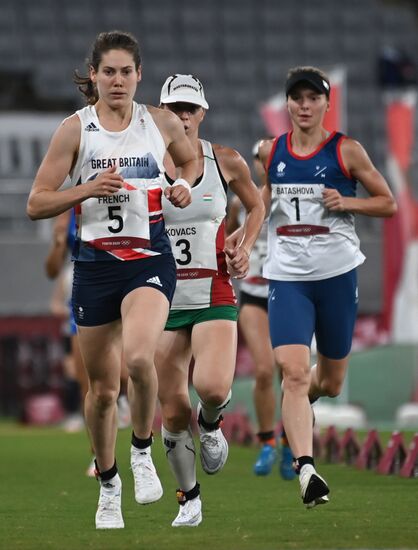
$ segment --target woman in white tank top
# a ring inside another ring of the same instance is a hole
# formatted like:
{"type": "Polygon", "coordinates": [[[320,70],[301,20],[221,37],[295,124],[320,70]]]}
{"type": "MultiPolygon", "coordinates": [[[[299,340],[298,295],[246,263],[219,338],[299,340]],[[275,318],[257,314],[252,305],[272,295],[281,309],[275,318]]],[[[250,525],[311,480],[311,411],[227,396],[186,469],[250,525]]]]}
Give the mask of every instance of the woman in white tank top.
{"type": "Polygon", "coordinates": [[[57,130],[36,176],[28,202],[27,213],[33,219],[51,218],[75,206],[78,216],[78,244],[73,252],[79,279],[74,278],[73,305],[76,290],[82,302],[74,309],[82,355],[89,379],[89,389],[85,402],[85,418],[95,455],[97,475],[100,482],[100,496],[96,516],[96,529],[124,528],[121,507],[121,483],[115,459],[117,420],[116,402],[119,392],[122,344],[124,357],[130,376],[129,391],[133,428],[131,454],[131,465],[135,482],[135,497],[138,503],[153,502],[162,496],[162,488],[151,459],[152,428],[157,394],[157,379],[154,364],[154,351],[166,321],[175,280],[175,268],[169,245],[164,234],[159,184],[164,152],[168,149],[182,177],[164,194],[176,206],[182,208],[188,205],[191,199],[189,182],[195,182],[197,164],[193,150],[177,117],[154,107],[137,104],[132,100],[142,76],[138,43],[130,33],[115,31],[98,34],[94,42],[86,79],[76,74],[75,80],[87,99],[88,107],[66,119],[57,130]],[[74,186],[65,190],[59,189],[69,173],[73,178],[74,186]]]}
{"type": "MultiPolygon", "coordinates": [[[[168,78],[162,88],[161,99],[164,109],[173,111],[180,119],[197,155],[199,164],[198,177],[192,188],[192,204],[179,214],[164,200],[163,209],[177,264],[178,283],[167,325],[160,342],[156,358],[163,422],[162,435],[168,461],[178,483],[179,513],[172,523],[173,527],[196,526],[202,521],[200,492],[196,477],[195,451],[190,426],[192,412],[188,389],[190,359],[194,358],[193,384],[199,396],[197,411],[200,441],[200,456],[202,467],[207,474],[215,474],[224,466],[228,453],[228,446],[221,429],[222,412],[230,400],[236,359],[237,329],[236,325],[237,309],[230,276],[242,277],[248,272],[248,258],[263,222],[264,210],[260,194],[252,181],[248,167],[243,158],[234,150],[199,139],[199,128],[208,107],[200,81],[193,76],[176,74],[168,78]],[[241,242],[225,256],[224,228],[226,212],[226,196],[227,186],[239,196],[247,212],[246,232],[241,242]]],[[[171,179],[176,178],[176,171],[168,158],[166,168],[171,179]]]]}

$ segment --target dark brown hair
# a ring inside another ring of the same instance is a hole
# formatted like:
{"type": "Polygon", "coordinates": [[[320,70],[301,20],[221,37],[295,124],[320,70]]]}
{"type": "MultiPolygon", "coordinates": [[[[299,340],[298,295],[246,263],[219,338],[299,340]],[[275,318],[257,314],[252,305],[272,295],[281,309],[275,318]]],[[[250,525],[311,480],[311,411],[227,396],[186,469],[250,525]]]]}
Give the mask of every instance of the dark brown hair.
{"type": "Polygon", "coordinates": [[[296,66],[298,67],[291,68],[288,72],[287,76],[287,80],[288,80],[294,75],[303,72],[310,72],[315,73],[327,82],[329,83],[329,78],[325,72],[318,68],[313,66],[296,66]]]}
{"type": "MultiPolygon", "coordinates": [[[[136,39],[130,32],[116,31],[104,32],[98,34],[93,44],[91,52],[91,57],[86,59],[86,64],[89,71],[92,66],[96,72],[102,59],[103,54],[114,49],[124,50],[132,54],[135,64],[136,71],[140,67],[141,61],[139,45],[136,39]]],[[[81,76],[77,70],[74,70],[73,81],[77,84],[78,88],[86,98],[87,105],[93,105],[99,100],[97,90],[89,76],[81,76]]]]}

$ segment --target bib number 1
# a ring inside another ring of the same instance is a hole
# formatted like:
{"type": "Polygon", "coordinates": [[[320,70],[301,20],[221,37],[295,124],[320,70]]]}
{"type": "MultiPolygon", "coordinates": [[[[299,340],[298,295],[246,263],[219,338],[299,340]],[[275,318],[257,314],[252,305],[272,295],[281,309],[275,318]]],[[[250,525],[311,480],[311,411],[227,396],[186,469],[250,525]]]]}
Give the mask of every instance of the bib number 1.
{"type": "Polygon", "coordinates": [[[296,221],[300,221],[300,215],[299,198],[297,197],[293,197],[290,201],[291,203],[295,203],[296,217],[296,221]]]}

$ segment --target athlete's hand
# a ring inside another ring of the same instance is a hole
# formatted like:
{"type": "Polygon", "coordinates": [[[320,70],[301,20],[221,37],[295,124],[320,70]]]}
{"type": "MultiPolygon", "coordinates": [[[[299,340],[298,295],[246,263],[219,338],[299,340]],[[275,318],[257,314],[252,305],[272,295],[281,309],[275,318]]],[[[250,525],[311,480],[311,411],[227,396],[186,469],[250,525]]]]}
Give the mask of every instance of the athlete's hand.
{"type": "Polygon", "coordinates": [[[240,227],[233,232],[225,239],[225,245],[224,249],[227,249],[232,250],[238,248],[240,242],[241,243],[243,239],[243,229],[244,228],[240,227]]]}
{"type": "Polygon", "coordinates": [[[247,275],[249,268],[249,254],[245,248],[241,246],[236,247],[231,249],[226,247],[224,249],[226,256],[227,270],[231,277],[238,279],[243,279],[247,275]]]}
{"type": "Polygon", "coordinates": [[[184,208],[188,206],[191,202],[191,194],[190,187],[182,184],[176,184],[176,181],[174,184],[168,187],[164,190],[164,194],[167,199],[176,207],[180,208],[184,208]]]}
{"type": "Polygon", "coordinates": [[[346,210],[345,205],[345,198],[335,189],[327,188],[323,190],[322,194],[324,202],[324,206],[331,211],[336,211],[343,212],[346,210]]]}
{"type": "Polygon", "coordinates": [[[113,195],[113,194],[123,187],[123,178],[120,174],[116,172],[116,166],[113,166],[102,172],[94,179],[87,182],[86,184],[88,187],[89,192],[88,196],[96,198],[113,195]]]}

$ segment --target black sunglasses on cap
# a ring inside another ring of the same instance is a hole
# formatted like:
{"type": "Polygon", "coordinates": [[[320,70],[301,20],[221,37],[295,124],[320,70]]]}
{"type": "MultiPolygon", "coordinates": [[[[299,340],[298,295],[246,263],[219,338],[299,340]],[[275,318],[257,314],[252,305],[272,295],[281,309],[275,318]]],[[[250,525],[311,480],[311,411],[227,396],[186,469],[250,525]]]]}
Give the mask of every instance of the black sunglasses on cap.
{"type": "Polygon", "coordinates": [[[174,103],[167,103],[165,104],[172,112],[177,113],[186,112],[192,115],[196,114],[201,107],[200,105],[190,104],[192,103],[180,102],[176,102],[174,103]]]}

